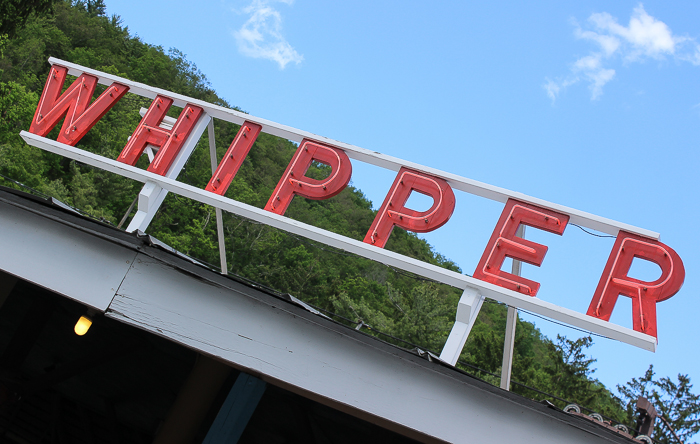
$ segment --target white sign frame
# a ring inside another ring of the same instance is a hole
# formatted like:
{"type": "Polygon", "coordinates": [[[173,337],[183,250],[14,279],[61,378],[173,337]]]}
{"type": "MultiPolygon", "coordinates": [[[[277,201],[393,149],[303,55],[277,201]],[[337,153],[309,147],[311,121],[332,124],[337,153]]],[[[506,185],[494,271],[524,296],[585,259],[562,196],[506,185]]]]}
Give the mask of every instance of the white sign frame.
{"type": "MultiPolygon", "coordinates": [[[[171,177],[166,177],[27,132],[23,131],[19,134],[28,144],[78,161],[200,202],[325,244],[346,251],[464,290],[466,294],[460,300],[455,328],[462,332],[453,331],[443,353],[444,359],[454,365],[483,301],[486,297],[580,328],[654,352],[658,343],[655,337],[590,316],[465,275],[383,249],[269,212],[177,181],[171,177]]],[[[130,92],[153,100],[158,94],[172,98],[175,106],[182,107],[189,103],[205,110],[204,121],[215,118],[238,124],[248,121],[260,124],[263,132],[297,142],[307,138],[333,145],[345,151],[350,158],[396,171],[403,167],[409,168],[445,179],[452,188],[501,202],[512,198],[569,215],[572,223],[615,236],[621,230],[658,240],[658,233],[619,222],[442,171],[396,158],[293,128],[233,110],[184,96],[50,57],[49,62],[68,68],[68,75],[78,76],[84,73],[97,77],[100,84],[109,85],[115,82],[128,86],[130,92]]]]}

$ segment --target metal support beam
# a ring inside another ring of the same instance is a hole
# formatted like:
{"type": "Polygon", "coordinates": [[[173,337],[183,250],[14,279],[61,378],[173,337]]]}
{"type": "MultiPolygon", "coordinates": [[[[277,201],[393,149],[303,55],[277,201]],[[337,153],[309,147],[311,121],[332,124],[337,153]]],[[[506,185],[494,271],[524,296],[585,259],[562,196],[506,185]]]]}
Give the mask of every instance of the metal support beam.
{"type": "Polygon", "coordinates": [[[202,444],[216,444],[220,443],[233,444],[237,443],[254,412],[266,388],[266,383],[255,377],[241,372],[220,410],[205,439],[202,444]]]}
{"type": "MultiPolygon", "coordinates": [[[[512,367],[514,346],[517,317],[517,307],[508,306],[504,343],[504,347],[501,374],[500,387],[505,390],[509,390],[512,373],[512,367]]],[[[522,263],[523,262],[513,259],[512,268],[512,274],[519,276],[521,275],[522,263]]],[[[525,225],[521,224],[516,233],[516,237],[524,238],[525,232],[525,225]]]]}
{"type": "Polygon", "coordinates": [[[205,355],[199,355],[196,363],[178,395],[153,443],[154,444],[188,444],[192,443],[211,405],[231,371],[231,367],[219,361],[205,355]]]}
{"type": "MultiPolygon", "coordinates": [[[[227,274],[227,266],[225,246],[225,241],[223,227],[223,223],[222,210],[217,207],[215,209],[216,213],[217,233],[220,258],[221,272],[223,274],[227,274]]],[[[208,126],[208,135],[212,170],[212,174],[214,174],[218,165],[218,159],[216,149],[214,128],[213,125],[213,119],[210,119],[208,126]]]]}

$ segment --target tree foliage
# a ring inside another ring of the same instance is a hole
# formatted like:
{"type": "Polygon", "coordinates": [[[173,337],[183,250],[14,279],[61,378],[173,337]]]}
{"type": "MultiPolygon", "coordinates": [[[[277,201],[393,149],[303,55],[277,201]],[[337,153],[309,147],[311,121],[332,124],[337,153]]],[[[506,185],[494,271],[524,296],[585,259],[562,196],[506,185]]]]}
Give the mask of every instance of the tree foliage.
{"type": "MultiPolygon", "coordinates": [[[[635,429],[636,407],[637,398],[641,396],[647,399],[655,406],[657,413],[667,421],[683,443],[689,444],[688,439],[700,432],[700,395],[691,392],[692,386],[690,379],[687,375],[679,374],[676,382],[668,377],[656,378],[652,364],[642,377],[634,378],[624,385],[617,385],[627,412],[630,427],[635,429]]],[[[661,420],[657,420],[652,437],[657,442],[663,444],[670,444],[678,442],[671,431],[661,420]]]]}
{"type": "Polygon", "coordinates": [[[26,23],[30,16],[35,15],[43,15],[51,12],[53,4],[56,0],[3,0],[0,4],[0,35],[4,35],[8,37],[14,37],[18,29],[22,28],[26,23]]]}

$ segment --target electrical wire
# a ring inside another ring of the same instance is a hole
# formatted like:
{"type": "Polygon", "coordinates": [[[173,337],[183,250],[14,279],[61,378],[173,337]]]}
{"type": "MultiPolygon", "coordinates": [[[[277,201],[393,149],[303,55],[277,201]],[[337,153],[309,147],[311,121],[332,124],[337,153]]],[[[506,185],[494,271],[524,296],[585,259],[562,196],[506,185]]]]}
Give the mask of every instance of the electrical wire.
{"type": "Polygon", "coordinates": [[[611,238],[615,239],[616,237],[617,236],[607,235],[600,235],[587,230],[588,229],[583,228],[583,227],[573,223],[568,223],[580,229],[586,233],[592,236],[603,238],[611,238]]]}
{"type": "Polygon", "coordinates": [[[8,181],[13,183],[21,187],[31,191],[32,193],[41,197],[48,200],[52,197],[46,194],[35,189],[16,180],[4,175],[5,174],[0,174],[0,176],[8,181]]]}
{"type": "Polygon", "coordinates": [[[513,306],[500,302],[487,299],[484,302],[496,305],[500,305],[517,309],[518,311],[544,320],[549,322],[581,332],[586,334],[603,338],[616,341],[615,339],[593,332],[563,323],[554,320],[538,314],[529,311],[524,309],[513,306]]]}
{"type": "MultiPolygon", "coordinates": [[[[304,244],[322,251],[346,257],[362,257],[352,253],[350,253],[344,250],[327,246],[322,246],[315,242],[288,232],[284,232],[289,236],[304,244]]],[[[390,269],[396,273],[415,280],[432,283],[441,284],[441,282],[428,278],[423,277],[406,271],[384,263],[370,259],[369,260],[390,269]]],[[[242,219],[254,224],[267,226],[268,225],[231,213],[231,216],[237,219],[242,219]]]]}
{"type": "MultiPolygon", "coordinates": [[[[410,346],[415,349],[423,350],[438,356],[439,354],[424,347],[408,341],[383,332],[366,324],[361,320],[358,322],[333,312],[314,305],[307,302],[304,302],[309,306],[332,317],[340,319],[352,325],[364,326],[369,330],[381,336],[387,337],[410,346]]],[[[594,410],[576,403],[520,382],[511,379],[511,384],[518,386],[555,400],[565,403],[566,405],[573,404],[579,405],[582,409],[592,413],[598,413],[605,419],[613,423],[618,422],[612,418],[606,416],[599,413],[594,410]]],[[[462,360],[458,360],[457,363],[482,373],[496,378],[500,378],[500,374],[494,373],[462,360]]]]}
{"type": "Polygon", "coordinates": [[[110,221],[103,218],[104,217],[99,217],[86,212],[72,205],[70,205],[53,197],[20,182],[5,175],[0,173],[0,177],[25,189],[29,190],[31,193],[48,201],[56,200],[62,205],[71,209],[83,216],[105,223],[112,225],[110,221]]]}

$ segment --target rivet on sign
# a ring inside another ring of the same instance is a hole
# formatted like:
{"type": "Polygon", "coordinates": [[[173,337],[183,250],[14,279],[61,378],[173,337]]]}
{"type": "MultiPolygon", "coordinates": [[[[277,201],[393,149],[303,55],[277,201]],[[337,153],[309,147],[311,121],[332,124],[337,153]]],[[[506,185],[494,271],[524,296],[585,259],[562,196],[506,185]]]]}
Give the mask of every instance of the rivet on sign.
{"type": "Polygon", "coordinates": [[[643,290],[646,291],[647,291],[647,287],[643,287],[643,290]]]}
{"type": "Polygon", "coordinates": [[[294,172],[292,171],[290,171],[290,175],[293,176],[294,176],[294,172]]]}
{"type": "Polygon", "coordinates": [[[545,221],[548,221],[550,219],[548,218],[550,217],[546,216],[544,217],[545,221]]]}
{"type": "Polygon", "coordinates": [[[234,158],[233,154],[230,154],[230,158],[233,159],[234,159],[234,158]]]}
{"type": "Polygon", "coordinates": [[[400,214],[399,219],[402,220],[403,218],[402,214],[401,216],[400,214]]]}
{"type": "Polygon", "coordinates": [[[217,182],[221,182],[221,179],[219,178],[216,179],[217,182]]]}
{"type": "Polygon", "coordinates": [[[522,286],[518,285],[516,286],[517,290],[520,290],[522,288],[520,287],[522,286]]]}
{"type": "Polygon", "coordinates": [[[323,189],[324,190],[328,189],[327,188],[324,184],[323,189]]]}
{"type": "Polygon", "coordinates": [[[429,222],[428,218],[423,219],[425,220],[425,223],[428,223],[429,222]]]}
{"type": "Polygon", "coordinates": [[[486,268],[489,269],[491,268],[489,264],[486,264],[486,268]]]}

